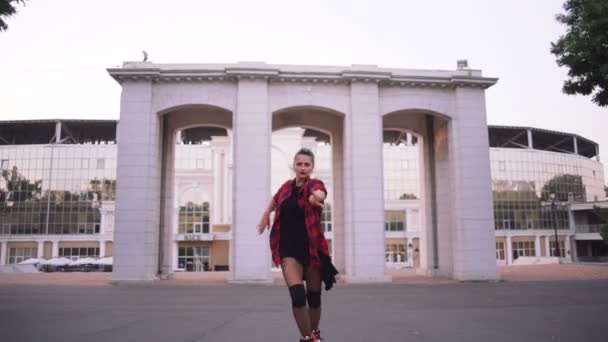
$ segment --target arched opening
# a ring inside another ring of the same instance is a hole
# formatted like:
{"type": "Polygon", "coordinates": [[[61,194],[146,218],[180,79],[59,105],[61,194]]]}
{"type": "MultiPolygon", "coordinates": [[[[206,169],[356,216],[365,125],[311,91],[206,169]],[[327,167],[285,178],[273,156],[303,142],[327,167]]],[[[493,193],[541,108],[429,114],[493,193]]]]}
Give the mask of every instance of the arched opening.
{"type": "Polygon", "coordinates": [[[414,259],[418,255],[414,247],[414,240],[420,237],[420,205],[421,197],[420,174],[420,137],[417,133],[401,128],[389,128],[385,127],[383,131],[383,164],[384,186],[385,252],[386,267],[390,269],[413,268],[415,264],[414,259]]]}
{"type": "Polygon", "coordinates": [[[312,106],[293,107],[280,110],[273,113],[272,126],[273,131],[272,135],[271,170],[271,193],[276,192],[281,184],[286,180],[294,177],[292,170],[293,159],[296,152],[303,147],[311,149],[315,155],[315,166],[313,177],[320,179],[324,182],[328,190],[328,196],[326,200],[326,207],[322,214],[322,225],[324,229],[324,233],[330,247],[334,263],[339,270],[343,271],[345,263],[344,241],[343,158],[343,125],[344,115],[331,109],[312,106]]]}
{"type": "Polygon", "coordinates": [[[392,112],[383,116],[383,153],[385,196],[385,244],[387,266],[394,268],[412,268],[421,273],[446,274],[452,273],[451,262],[452,258],[451,235],[449,228],[450,211],[438,209],[449,207],[449,177],[447,141],[448,117],[439,113],[422,110],[409,109],[392,112]]]}
{"type": "Polygon", "coordinates": [[[160,248],[159,258],[161,267],[160,272],[165,275],[177,272],[195,272],[226,271],[230,270],[230,254],[232,231],[232,176],[232,113],[222,107],[202,106],[183,106],[162,112],[163,132],[163,173],[162,178],[160,248]]]}

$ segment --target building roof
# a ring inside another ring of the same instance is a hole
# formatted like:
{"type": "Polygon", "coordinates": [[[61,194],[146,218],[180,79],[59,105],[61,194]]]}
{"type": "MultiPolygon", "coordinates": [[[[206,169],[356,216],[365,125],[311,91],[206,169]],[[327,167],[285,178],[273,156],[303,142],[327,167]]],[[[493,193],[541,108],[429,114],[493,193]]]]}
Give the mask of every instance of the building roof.
{"type": "Polygon", "coordinates": [[[10,121],[0,121],[0,145],[52,144],[50,143],[76,144],[97,143],[114,143],[116,140],[116,134],[117,120],[67,120],[55,119],[53,120],[32,120],[10,121]]]}
{"type": "Polygon", "coordinates": [[[575,134],[543,129],[530,127],[514,126],[501,126],[489,125],[489,141],[490,147],[511,148],[531,149],[581,155],[588,158],[596,157],[599,153],[599,148],[598,144],[588,139],[575,134]]]}

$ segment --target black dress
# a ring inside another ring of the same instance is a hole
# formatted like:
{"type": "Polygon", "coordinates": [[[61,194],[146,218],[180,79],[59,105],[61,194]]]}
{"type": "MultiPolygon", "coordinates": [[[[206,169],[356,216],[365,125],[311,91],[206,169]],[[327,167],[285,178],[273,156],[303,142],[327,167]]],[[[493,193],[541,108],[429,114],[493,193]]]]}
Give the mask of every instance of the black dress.
{"type": "Polygon", "coordinates": [[[304,214],[304,209],[299,207],[297,203],[298,197],[300,193],[300,187],[293,186],[291,196],[281,204],[281,212],[280,225],[281,223],[279,253],[281,258],[291,257],[296,259],[302,265],[307,266],[309,262],[309,246],[308,235],[306,229],[304,214]]]}

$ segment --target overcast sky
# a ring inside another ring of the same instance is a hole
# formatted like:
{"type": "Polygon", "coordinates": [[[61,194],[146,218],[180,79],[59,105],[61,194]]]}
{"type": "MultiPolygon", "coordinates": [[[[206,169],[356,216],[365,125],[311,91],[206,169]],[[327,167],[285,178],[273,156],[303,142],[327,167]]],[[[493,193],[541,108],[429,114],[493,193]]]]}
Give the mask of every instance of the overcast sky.
{"type": "Polygon", "coordinates": [[[229,63],[241,61],[263,61],[276,64],[338,65],[373,64],[383,67],[435,69],[455,69],[457,59],[466,58],[472,68],[481,69],[485,76],[498,77],[500,81],[486,92],[489,124],[530,126],[578,134],[599,143],[602,162],[608,161],[608,108],[596,107],[588,97],[563,95],[560,88],[568,70],[558,67],[549,51],[551,43],[566,31],[554,18],[562,9],[562,0],[478,0],[408,1],[404,0],[344,1],[262,1],[227,1],[183,0],[179,1],[133,0],[28,0],[16,16],[8,20],[9,30],[0,34],[0,120],[65,118],[96,119],[119,119],[120,86],[106,73],[106,68],[119,66],[124,61],[141,59],[141,50],[148,50],[150,61],[160,63],[229,63]]]}

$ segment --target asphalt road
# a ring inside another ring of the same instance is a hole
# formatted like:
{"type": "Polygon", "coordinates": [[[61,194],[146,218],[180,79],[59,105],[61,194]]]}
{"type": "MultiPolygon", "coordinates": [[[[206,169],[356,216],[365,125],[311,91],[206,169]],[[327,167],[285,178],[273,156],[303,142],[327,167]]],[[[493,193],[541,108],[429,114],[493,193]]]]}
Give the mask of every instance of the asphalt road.
{"type": "MultiPolygon", "coordinates": [[[[321,328],[327,342],[373,341],[511,341],[608,341],[608,280],[583,281],[468,283],[417,285],[394,284],[378,285],[340,285],[323,295],[323,316],[321,328]]],[[[299,336],[292,318],[288,292],[285,287],[265,285],[174,285],[150,284],[146,285],[114,285],[94,286],[0,285],[0,342],[20,341],[147,341],[195,342],[258,341],[296,342],[299,336]]]]}

